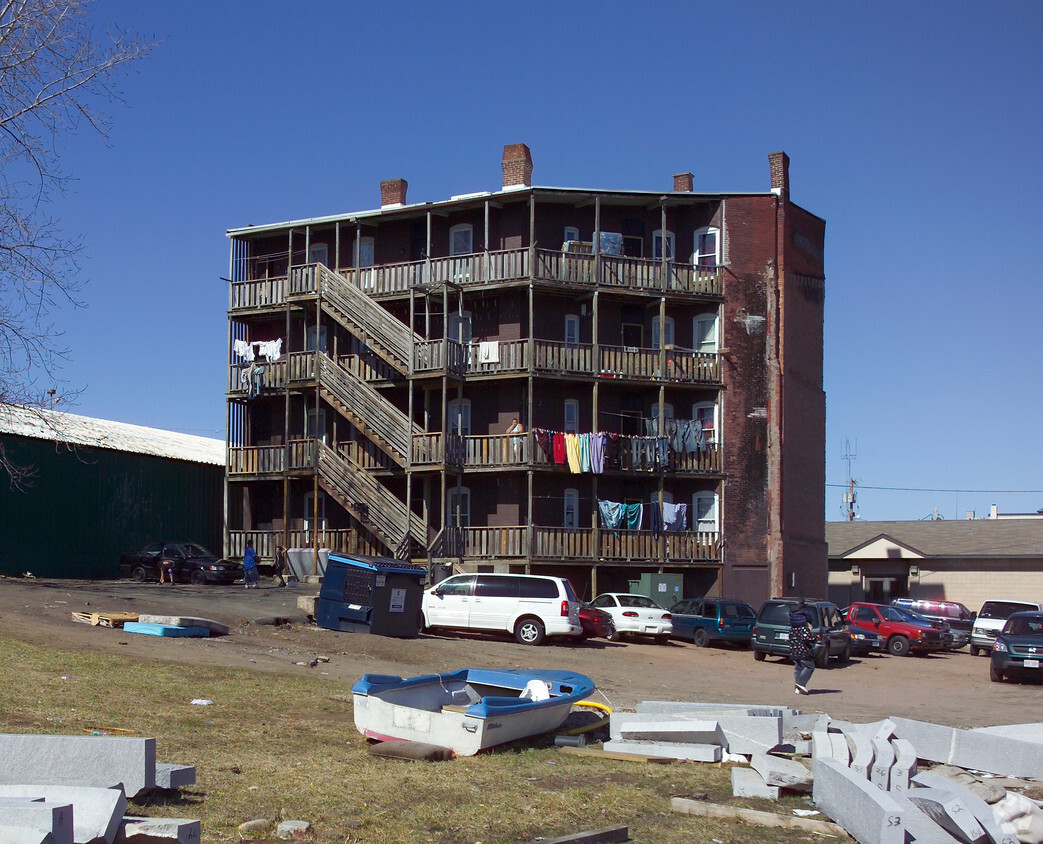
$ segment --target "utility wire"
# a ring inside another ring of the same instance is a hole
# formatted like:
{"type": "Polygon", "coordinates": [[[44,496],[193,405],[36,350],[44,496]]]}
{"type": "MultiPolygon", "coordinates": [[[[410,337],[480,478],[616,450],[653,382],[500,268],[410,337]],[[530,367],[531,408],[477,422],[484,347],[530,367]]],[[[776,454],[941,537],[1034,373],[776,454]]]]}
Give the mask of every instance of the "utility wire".
{"type": "MultiPolygon", "coordinates": [[[[908,492],[964,493],[1001,494],[1043,494],[1043,490],[1037,489],[976,489],[954,488],[919,488],[903,487],[869,486],[857,482],[857,488],[861,490],[901,491],[908,492]]],[[[826,487],[847,489],[848,484],[831,484],[827,483],[826,487]]]]}

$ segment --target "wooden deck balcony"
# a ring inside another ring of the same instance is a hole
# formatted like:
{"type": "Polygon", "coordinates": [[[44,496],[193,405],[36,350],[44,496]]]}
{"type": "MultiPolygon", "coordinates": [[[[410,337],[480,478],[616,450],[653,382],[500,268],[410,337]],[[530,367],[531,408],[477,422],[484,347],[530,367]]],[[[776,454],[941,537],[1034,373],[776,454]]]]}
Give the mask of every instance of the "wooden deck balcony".
{"type": "MultiPolygon", "coordinates": [[[[446,282],[463,287],[527,280],[565,286],[579,285],[592,289],[637,291],[719,297],[722,291],[720,267],[704,266],[637,258],[603,255],[596,261],[594,255],[567,253],[557,250],[523,248],[358,268],[344,267],[336,271],[364,292],[376,297],[406,294],[417,285],[435,285],[446,282]]],[[[316,292],[307,288],[316,274],[300,274],[294,277],[295,288],[290,292],[286,276],[257,278],[232,282],[230,288],[229,311],[258,310],[285,303],[287,295],[300,296],[316,292]]]]}

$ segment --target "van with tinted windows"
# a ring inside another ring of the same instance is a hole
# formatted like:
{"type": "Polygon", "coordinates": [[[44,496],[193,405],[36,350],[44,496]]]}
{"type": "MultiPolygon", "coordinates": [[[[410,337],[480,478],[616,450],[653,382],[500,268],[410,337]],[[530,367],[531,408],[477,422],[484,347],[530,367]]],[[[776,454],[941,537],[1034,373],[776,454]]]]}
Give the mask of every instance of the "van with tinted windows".
{"type": "Polygon", "coordinates": [[[519,643],[536,645],[551,636],[581,637],[582,628],[579,618],[580,602],[570,582],[564,578],[539,575],[481,573],[453,575],[427,589],[421,598],[424,628],[503,632],[512,634],[519,643]]]}
{"type": "Polygon", "coordinates": [[[977,656],[981,651],[990,656],[994,644],[1007,619],[1015,612],[1033,611],[1038,612],[1043,611],[1041,604],[1017,599],[995,599],[984,602],[975,619],[973,625],[969,650],[972,656],[977,656]]]}

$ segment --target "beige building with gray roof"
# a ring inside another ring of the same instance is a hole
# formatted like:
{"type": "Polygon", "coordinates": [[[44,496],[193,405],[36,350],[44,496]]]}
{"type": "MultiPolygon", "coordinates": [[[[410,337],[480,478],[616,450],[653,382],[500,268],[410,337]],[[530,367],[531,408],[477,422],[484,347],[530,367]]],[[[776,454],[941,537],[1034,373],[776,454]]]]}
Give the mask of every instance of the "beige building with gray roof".
{"type": "Polygon", "coordinates": [[[825,528],[829,562],[828,597],[842,607],[858,599],[886,603],[897,597],[957,601],[976,612],[987,599],[1014,598],[1043,602],[1043,520],[1032,518],[989,519],[954,521],[881,521],[827,522],[825,528]]]}

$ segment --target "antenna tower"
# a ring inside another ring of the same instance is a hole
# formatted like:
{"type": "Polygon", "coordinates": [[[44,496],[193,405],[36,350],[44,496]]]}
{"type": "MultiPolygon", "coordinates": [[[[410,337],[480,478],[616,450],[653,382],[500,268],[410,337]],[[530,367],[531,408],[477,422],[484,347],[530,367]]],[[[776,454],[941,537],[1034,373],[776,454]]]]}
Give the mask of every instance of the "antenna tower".
{"type": "Polygon", "coordinates": [[[855,521],[855,515],[856,493],[855,489],[856,483],[852,477],[851,472],[851,467],[853,462],[857,457],[857,440],[855,447],[856,451],[853,451],[849,440],[845,439],[844,448],[842,458],[847,464],[847,488],[843,495],[843,506],[847,516],[847,521],[855,521]]]}

